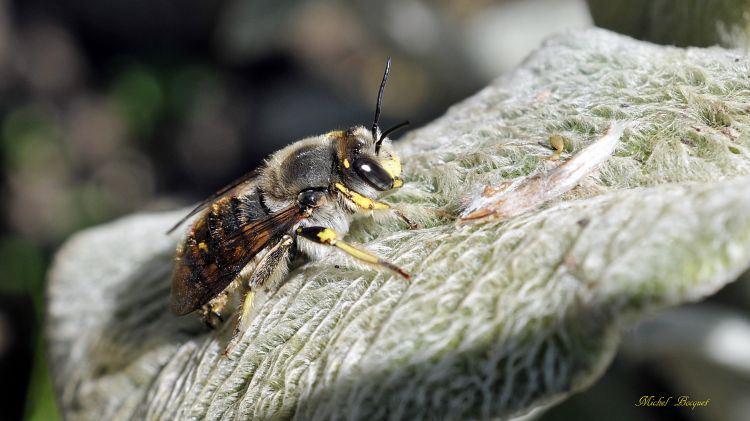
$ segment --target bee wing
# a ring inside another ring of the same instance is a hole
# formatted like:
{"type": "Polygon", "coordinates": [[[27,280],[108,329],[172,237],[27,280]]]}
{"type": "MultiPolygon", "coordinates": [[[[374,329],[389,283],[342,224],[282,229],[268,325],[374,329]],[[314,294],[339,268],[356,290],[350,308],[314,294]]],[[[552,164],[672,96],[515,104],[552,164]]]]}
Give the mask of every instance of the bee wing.
{"type": "Polygon", "coordinates": [[[202,201],[184,217],[180,220],[165,233],[170,234],[187,220],[200,212],[215,201],[226,195],[234,189],[239,186],[246,183],[251,182],[257,177],[258,170],[249,172],[238,178],[233,181],[202,201]]]}
{"type": "Polygon", "coordinates": [[[244,225],[237,233],[222,239],[218,244],[219,250],[212,253],[216,260],[204,256],[200,246],[193,244],[188,246],[180,263],[176,265],[172,288],[172,310],[179,315],[186,314],[195,310],[210,300],[228,286],[251,260],[262,250],[280,240],[282,236],[292,230],[305,216],[300,210],[299,206],[295,204],[266,217],[244,225]]]}

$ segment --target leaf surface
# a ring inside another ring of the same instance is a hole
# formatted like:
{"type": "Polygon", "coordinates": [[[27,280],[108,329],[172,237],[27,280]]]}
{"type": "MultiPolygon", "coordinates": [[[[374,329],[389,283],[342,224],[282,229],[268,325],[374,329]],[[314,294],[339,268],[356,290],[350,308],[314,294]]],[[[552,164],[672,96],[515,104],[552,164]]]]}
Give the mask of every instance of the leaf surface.
{"type": "Polygon", "coordinates": [[[348,236],[415,275],[411,282],[344,262],[337,257],[303,265],[265,302],[230,360],[221,356],[232,328],[208,333],[194,317],[176,318],[167,311],[171,259],[177,239],[162,234],[182,213],[137,215],[77,234],[60,250],[50,275],[48,332],[51,360],[62,408],[71,419],[177,418],[336,419],[430,419],[509,418],[558,401],[596,381],[613,357],[623,327],[659,309],[702,299],[736,278],[750,263],[750,150],[748,58],[732,51],[658,47],[592,28],[550,39],[521,66],[421,129],[412,132],[397,146],[405,166],[406,185],[383,199],[399,207],[422,227],[409,231],[396,220],[357,220],[348,236]],[[552,133],[566,139],[562,162],[595,140],[613,120],[629,124],[612,157],[570,192],[538,209],[505,220],[471,225],[456,225],[455,217],[482,186],[549,171],[557,164],[546,159],[552,151],[543,144],[552,133]]]}

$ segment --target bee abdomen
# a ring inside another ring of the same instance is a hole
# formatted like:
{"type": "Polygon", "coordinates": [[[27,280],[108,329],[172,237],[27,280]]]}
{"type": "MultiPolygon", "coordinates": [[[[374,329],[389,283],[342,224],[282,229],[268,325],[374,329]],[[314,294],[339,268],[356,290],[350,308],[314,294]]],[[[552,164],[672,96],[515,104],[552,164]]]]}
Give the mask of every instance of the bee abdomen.
{"type": "Polygon", "coordinates": [[[219,201],[212,206],[207,216],[207,224],[209,233],[208,246],[208,251],[214,258],[215,262],[219,267],[223,267],[225,263],[223,259],[226,253],[222,244],[226,243],[226,240],[232,238],[240,233],[240,225],[237,214],[235,212],[236,207],[233,204],[234,198],[219,201]]]}
{"type": "Polygon", "coordinates": [[[255,189],[245,194],[224,197],[214,202],[202,217],[194,223],[177,258],[173,279],[172,308],[177,315],[186,314],[206,303],[231,282],[233,278],[242,268],[259,250],[260,244],[248,244],[262,241],[266,237],[250,235],[242,230],[251,223],[268,217],[270,212],[264,209],[259,190],[255,189]]]}
{"type": "MultiPolygon", "coordinates": [[[[208,247],[211,255],[215,256],[216,264],[222,267],[224,263],[221,259],[233,250],[224,250],[222,246],[229,239],[241,236],[242,232],[242,227],[253,221],[265,218],[270,212],[263,202],[262,197],[262,192],[256,188],[251,193],[227,198],[217,201],[211,208],[207,217],[207,223],[210,236],[208,247]]],[[[234,247],[240,246],[247,247],[242,240],[240,243],[234,243],[234,247]]]]}

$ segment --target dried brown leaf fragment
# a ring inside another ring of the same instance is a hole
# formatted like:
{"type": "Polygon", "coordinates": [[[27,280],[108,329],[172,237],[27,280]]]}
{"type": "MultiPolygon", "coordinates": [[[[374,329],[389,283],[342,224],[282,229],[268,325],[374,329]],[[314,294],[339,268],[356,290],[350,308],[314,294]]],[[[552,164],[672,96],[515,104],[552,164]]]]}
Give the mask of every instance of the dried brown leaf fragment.
{"type": "Polygon", "coordinates": [[[479,194],[474,197],[459,218],[459,223],[474,222],[480,222],[492,220],[505,219],[536,209],[545,203],[558,197],[575,187],[582,179],[588,175],[600,164],[608,159],[614,151],[624,131],[628,125],[622,122],[612,122],[602,136],[568,160],[547,173],[540,173],[503,182],[497,186],[484,186],[479,194]]]}

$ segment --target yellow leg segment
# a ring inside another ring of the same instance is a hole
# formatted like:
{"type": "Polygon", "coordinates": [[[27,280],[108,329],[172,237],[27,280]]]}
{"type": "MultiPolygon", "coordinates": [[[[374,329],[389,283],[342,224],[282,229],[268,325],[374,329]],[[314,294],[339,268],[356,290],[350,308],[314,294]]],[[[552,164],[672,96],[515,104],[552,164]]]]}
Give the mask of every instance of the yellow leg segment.
{"type": "Polygon", "coordinates": [[[361,194],[349,189],[341,183],[335,183],[334,186],[336,189],[338,191],[351,201],[357,206],[364,209],[373,210],[379,210],[390,209],[390,207],[387,203],[380,202],[362,195],[361,194]]]}
{"type": "Polygon", "coordinates": [[[245,296],[239,316],[231,339],[224,352],[225,357],[228,357],[233,349],[239,342],[243,334],[251,324],[251,316],[255,294],[255,289],[262,287],[273,274],[279,264],[287,264],[285,259],[289,249],[293,243],[292,237],[288,235],[284,235],[281,240],[272,247],[268,251],[258,263],[253,272],[249,282],[249,289],[245,296]]]}
{"type": "Polygon", "coordinates": [[[239,342],[244,332],[250,324],[250,316],[252,309],[252,305],[255,295],[255,291],[251,290],[246,294],[242,304],[241,313],[231,339],[224,351],[224,356],[228,358],[234,348],[239,342]]]}
{"type": "MultiPolygon", "coordinates": [[[[335,189],[342,194],[353,203],[360,208],[370,210],[384,210],[393,209],[387,204],[364,196],[348,188],[339,182],[334,184],[335,189]]],[[[420,227],[409,219],[398,209],[394,209],[395,214],[406,223],[412,230],[420,227]]],[[[404,183],[399,179],[395,179],[394,184],[394,188],[399,187],[404,183]]]]}
{"type": "Polygon", "coordinates": [[[406,279],[410,279],[410,275],[397,266],[365,250],[337,238],[336,232],[332,228],[318,227],[307,227],[303,228],[298,228],[296,232],[299,236],[317,243],[335,247],[356,259],[363,262],[392,271],[406,279]]]}

